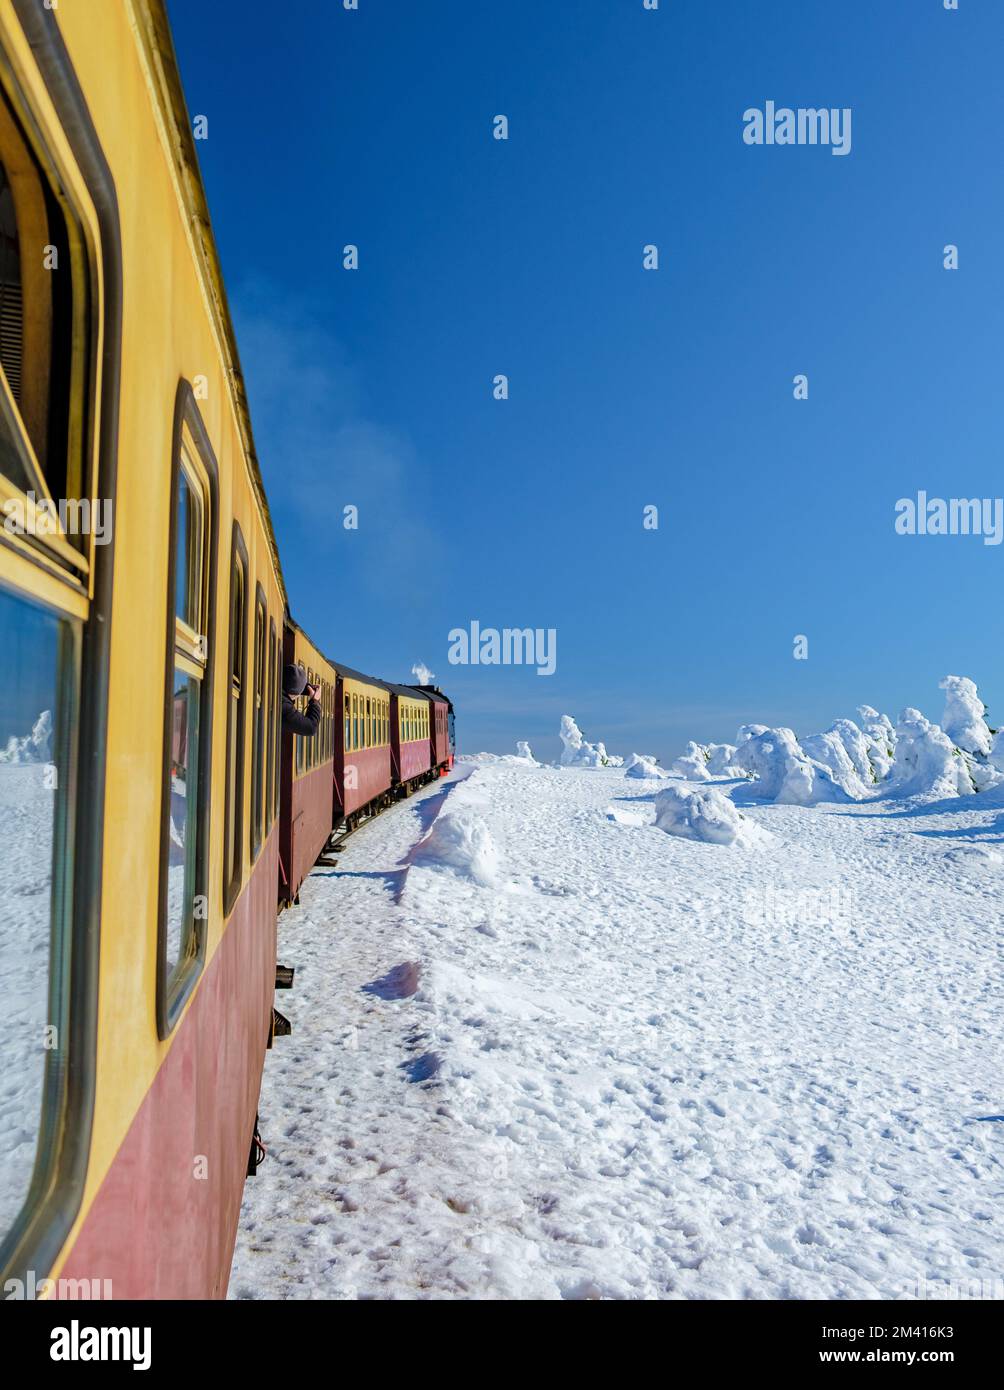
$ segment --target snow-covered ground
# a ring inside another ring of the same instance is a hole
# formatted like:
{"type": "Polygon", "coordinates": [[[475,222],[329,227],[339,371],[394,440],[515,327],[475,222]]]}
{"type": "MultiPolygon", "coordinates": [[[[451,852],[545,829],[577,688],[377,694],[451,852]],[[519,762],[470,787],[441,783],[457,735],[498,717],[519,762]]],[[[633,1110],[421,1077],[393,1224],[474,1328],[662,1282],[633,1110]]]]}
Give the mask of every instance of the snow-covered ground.
{"type": "Polygon", "coordinates": [[[1000,906],[1004,877],[1004,789],[935,801],[767,805],[742,782],[715,782],[742,814],[744,831],[733,843],[708,843],[656,827],[656,796],[680,781],[634,780],[618,770],[479,761],[388,813],[349,841],[337,869],[317,868],[279,925],[280,959],[297,965],[296,989],[279,999],[295,1030],[268,1055],[260,1111],[270,1158],[247,1185],[230,1293],[237,1298],[907,1298],[979,1279],[1000,1290],[1004,1123],[1000,906]]]}

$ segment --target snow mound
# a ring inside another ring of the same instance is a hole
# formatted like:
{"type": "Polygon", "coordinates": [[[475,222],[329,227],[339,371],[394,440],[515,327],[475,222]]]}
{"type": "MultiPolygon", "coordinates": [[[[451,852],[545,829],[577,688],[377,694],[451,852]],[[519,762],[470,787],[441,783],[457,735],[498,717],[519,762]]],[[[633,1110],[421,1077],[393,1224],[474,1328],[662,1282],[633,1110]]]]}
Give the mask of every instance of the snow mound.
{"type": "Polygon", "coordinates": [[[970,678],[948,675],[939,684],[939,688],[946,692],[946,703],[941,725],[942,730],[955,746],[968,753],[985,757],[990,752],[992,736],[984,718],[986,708],[978,695],[976,684],[970,678]]]}
{"type": "Polygon", "coordinates": [[[735,764],[756,779],[750,789],[750,794],[762,799],[784,804],[809,806],[821,802],[848,801],[852,794],[841,785],[829,768],[806,754],[791,728],[766,729],[740,742],[735,754],[735,764]]]}
{"type": "Polygon", "coordinates": [[[504,764],[540,767],[541,765],[533,756],[528,744],[524,742],[517,742],[517,754],[497,754],[484,751],[474,754],[465,754],[457,755],[455,759],[456,763],[504,764]],[[527,749],[526,754],[521,753],[519,749],[527,749]]]}
{"type": "Polygon", "coordinates": [[[13,735],[9,737],[6,748],[0,751],[0,763],[12,765],[23,765],[51,762],[52,713],[48,709],[40,713],[33,726],[31,733],[20,738],[13,735]]]}
{"type": "Polygon", "coordinates": [[[574,718],[568,715],[562,715],[559,733],[563,746],[560,762],[562,766],[582,767],[621,766],[624,759],[608,754],[602,742],[592,743],[586,741],[574,718]]]}
{"type": "Polygon", "coordinates": [[[710,778],[704,746],[690,740],[687,745],[684,754],[675,760],[670,769],[672,774],[689,781],[708,781],[710,778]]]}
{"type": "Polygon", "coordinates": [[[427,867],[451,869],[486,887],[494,885],[498,880],[499,860],[497,845],[485,820],[472,808],[463,808],[444,812],[436,819],[427,835],[415,848],[411,862],[427,867]]]}
{"type": "Polygon", "coordinates": [[[728,845],[736,844],[749,845],[774,839],[739,812],[729,797],[712,788],[690,791],[677,787],[668,787],[655,798],[655,826],[669,834],[713,844],[728,845]]]}
{"type": "Polygon", "coordinates": [[[655,755],[640,755],[633,752],[624,764],[626,777],[637,779],[662,779],[669,775],[660,765],[659,767],[655,755]]]}

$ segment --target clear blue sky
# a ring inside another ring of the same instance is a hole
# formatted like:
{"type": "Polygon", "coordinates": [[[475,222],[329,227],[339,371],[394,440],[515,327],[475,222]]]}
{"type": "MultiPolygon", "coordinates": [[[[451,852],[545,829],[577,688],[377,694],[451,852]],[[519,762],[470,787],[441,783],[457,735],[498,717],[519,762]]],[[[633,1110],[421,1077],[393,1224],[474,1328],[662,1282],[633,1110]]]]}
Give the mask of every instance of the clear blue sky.
{"type": "Polygon", "coordinates": [[[1001,580],[1004,550],[969,537],[897,537],[892,526],[899,496],[993,497],[1004,493],[1001,403],[1004,303],[1001,86],[1004,3],[964,0],[955,14],[936,0],[773,0],[768,4],[666,0],[652,13],[638,0],[364,1],[351,13],[337,0],[169,0],[189,109],[210,122],[200,153],[294,615],[333,657],[395,679],[423,660],[455,699],[463,749],[507,751],[519,736],[553,757],[562,712],[614,751],[676,756],[686,738],[731,739],[739,722],[785,723],[807,734],[866,701],[895,716],[908,703],[939,719],[943,674],[970,674],[1004,723],[1001,580]],[[447,665],[447,633],[474,618],[484,626],[556,627],[558,672],[447,665]],[[853,151],[744,145],[742,111],[771,99],[779,105],[853,108],[853,151]],[[658,243],[662,268],[643,272],[642,246],[658,243]],[[945,243],[960,245],[960,271],[941,268],[945,243]],[[510,400],[492,400],[492,377],[509,374],[510,400]],[[342,269],[344,244],[360,246],[360,270],[342,269]],[[645,504],[660,506],[660,530],[642,530],[645,504]],[[360,507],[359,532],[341,528],[344,505],[360,507]],[[510,117],[509,142],[491,138],[496,113],[510,117]],[[795,373],[809,375],[809,401],[792,399],[795,373]],[[809,636],[809,661],[792,659],[794,634],[809,636]]]}

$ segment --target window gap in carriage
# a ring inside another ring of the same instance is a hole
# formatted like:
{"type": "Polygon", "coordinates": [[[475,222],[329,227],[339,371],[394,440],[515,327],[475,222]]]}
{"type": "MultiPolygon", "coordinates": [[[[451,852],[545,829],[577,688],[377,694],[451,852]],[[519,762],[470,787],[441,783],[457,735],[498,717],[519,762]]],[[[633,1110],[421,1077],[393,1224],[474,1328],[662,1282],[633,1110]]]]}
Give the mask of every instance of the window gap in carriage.
{"type": "MultiPolygon", "coordinates": [[[[74,285],[69,234],[63,209],[28,144],[6,99],[0,96],[0,358],[6,390],[0,430],[0,471],[21,490],[57,500],[85,495],[79,446],[83,436],[83,414],[75,426],[78,437],[71,442],[71,389],[74,365],[74,285]],[[72,442],[75,461],[68,464],[72,442]]],[[[83,537],[71,535],[72,542],[82,546],[83,537]]],[[[82,344],[87,334],[77,335],[82,344]]]]}

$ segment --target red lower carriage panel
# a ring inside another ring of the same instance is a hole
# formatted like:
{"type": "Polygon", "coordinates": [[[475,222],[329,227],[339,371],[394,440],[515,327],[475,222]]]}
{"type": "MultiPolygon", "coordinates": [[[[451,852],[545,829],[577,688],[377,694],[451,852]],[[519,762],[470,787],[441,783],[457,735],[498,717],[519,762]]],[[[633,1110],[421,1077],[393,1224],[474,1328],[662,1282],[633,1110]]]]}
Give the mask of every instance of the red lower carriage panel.
{"type": "Polygon", "coordinates": [[[344,755],[340,748],[336,749],[336,769],[335,773],[336,793],[343,797],[342,814],[347,816],[389,791],[391,783],[391,754],[389,744],[377,747],[352,751],[344,755]]]}
{"type": "Polygon", "coordinates": [[[212,1299],[226,1294],[271,1017],[276,961],[275,893],[278,835],[272,832],[232,913],[222,940],[207,967],[171,1047],[149,1089],[90,1208],[60,1277],[70,1280],[111,1280],[114,1299],[212,1299]]]}
{"type": "Polygon", "coordinates": [[[406,782],[430,771],[430,742],[426,739],[401,743],[400,756],[401,766],[400,781],[406,782]]]}
{"type": "Polygon", "coordinates": [[[330,761],[291,781],[288,839],[288,851],[283,857],[289,882],[288,889],[290,900],[295,897],[303,880],[311,871],[332,830],[334,798],[333,763],[330,761]]]}

